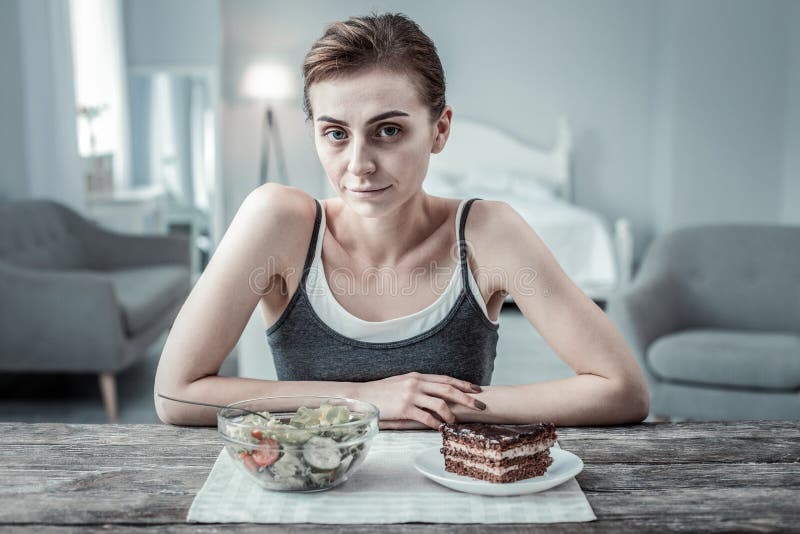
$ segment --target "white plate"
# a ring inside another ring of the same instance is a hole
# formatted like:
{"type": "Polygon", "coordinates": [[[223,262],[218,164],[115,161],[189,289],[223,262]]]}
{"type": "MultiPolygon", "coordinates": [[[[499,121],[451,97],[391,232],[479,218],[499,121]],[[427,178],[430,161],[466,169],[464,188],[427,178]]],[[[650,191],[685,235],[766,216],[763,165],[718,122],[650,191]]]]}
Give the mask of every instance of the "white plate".
{"type": "Polygon", "coordinates": [[[507,483],[493,483],[445,471],[444,466],[444,457],[440,450],[441,446],[435,446],[424,450],[416,456],[414,465],[417,470],[430,479],[452,489],[469,493],[496,496],[505,496],[526,494],[543,491],[563,483],[581,472],[583,468],[583,462],[579,457],[572,453],[556,447],[551,447],[550,451],[553,461],[544,475],[507,483]]]}

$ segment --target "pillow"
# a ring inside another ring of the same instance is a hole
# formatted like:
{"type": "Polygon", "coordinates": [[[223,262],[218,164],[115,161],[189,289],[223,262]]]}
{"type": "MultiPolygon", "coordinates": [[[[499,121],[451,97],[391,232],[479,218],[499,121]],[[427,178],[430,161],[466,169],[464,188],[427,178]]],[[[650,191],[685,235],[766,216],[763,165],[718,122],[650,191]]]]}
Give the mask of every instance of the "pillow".
{"type": "Polygon", "coordinates": [[[532,173],[521,171],[477,168],[467,171],[464,181],[466,187],[471,191],[491,197],[498,197],[502,198],[513,197],[528,200],[548,200],[556,198],[553,185],[532,173]]]}
{"type": "Polygon", "coordinates": [[[469,190],[489,191],[506,194],[512,191],[514,186],[515,177],[506,171],[488,168],[470,168],[462,175],[461,180],[462,185],[469,190]]]}
{"type": "Polygon", "coordinates": [[[528,201],[555,200],[557,196],[554,191],[555,186],[532,173],[510,170],[482,168],[473,168],[464,172],[435,170],[429,170],[424,182],[424,190],[432,195],[457,198],[476,197],[502,200],[510,198],[517,198],[528,201]]]}

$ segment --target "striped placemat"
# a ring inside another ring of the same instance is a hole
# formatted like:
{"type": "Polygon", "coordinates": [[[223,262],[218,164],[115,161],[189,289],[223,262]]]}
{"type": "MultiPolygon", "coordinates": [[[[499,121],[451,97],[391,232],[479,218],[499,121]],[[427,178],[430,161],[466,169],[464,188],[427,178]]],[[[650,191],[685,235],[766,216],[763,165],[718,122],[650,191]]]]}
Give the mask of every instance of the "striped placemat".
{"type": "Polygon", "coordinates": [[[246,522],[263,523],[317,523],[340,524],[424,522],[433,523],[545,523],[593,521],[597,518],[575,478],[543,492],[525,495],[501,497],[470,494],[452,490],[430,480],[416,470],[412,464],[417,453],[427,448],[441,444],[441,435],[434,431],[380,431],[376,437],[361,467],[343,484],[327,491],[312,493],[274,492],[263,489],[236,467],[226,451],[222,450],[202,488],[195,498],[188,513],[187,521],[209,523],[246,522]]]}

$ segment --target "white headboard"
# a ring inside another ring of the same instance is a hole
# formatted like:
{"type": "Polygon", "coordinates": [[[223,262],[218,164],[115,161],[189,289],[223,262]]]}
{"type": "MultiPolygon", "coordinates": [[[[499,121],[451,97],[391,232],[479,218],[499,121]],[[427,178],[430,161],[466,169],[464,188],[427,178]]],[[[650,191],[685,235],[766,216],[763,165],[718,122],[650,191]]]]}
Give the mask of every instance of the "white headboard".
{"type": "Polygon", "coordinates": [[[532,173],[541,181],[551,186],[557,195],[567,201],[572,201],[572,188],[570,168],[570,157],[572,146],[571,134],[566,118],[562,116],[557,120],[555,142],[553,148],[545,149],[526,144],[509,134],[490,125],[466,118],[457,117],[453,119],[449,138],[443,151],[438,154],[433,154],[430,159],[429,169],[438,172],[461,173],[470,168],[499,169],[532,173]]]}

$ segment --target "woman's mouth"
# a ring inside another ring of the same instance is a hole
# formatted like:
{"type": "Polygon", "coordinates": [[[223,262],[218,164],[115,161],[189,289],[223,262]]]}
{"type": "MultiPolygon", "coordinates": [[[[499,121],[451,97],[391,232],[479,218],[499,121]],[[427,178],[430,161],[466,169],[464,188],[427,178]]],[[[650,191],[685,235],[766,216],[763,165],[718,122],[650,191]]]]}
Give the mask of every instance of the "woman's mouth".
{"type": "Polygon", "coordinates": [[[358,198],[370,198],[375,197],[380,195],[391,187],[391,185],[383,188],[378,189],[364,190],[354,190],[348,189],[352,194],[358,198]]]}

